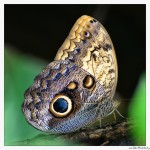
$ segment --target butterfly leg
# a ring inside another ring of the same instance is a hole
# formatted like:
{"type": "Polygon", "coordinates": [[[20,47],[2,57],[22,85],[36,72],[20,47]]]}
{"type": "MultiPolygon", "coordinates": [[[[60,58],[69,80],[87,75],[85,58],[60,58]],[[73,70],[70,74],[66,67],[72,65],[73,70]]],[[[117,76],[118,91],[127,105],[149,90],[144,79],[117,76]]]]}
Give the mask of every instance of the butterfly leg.
{"type": "MultiPolygon", "coordinates": [[[[114,109],[113,114],[115,113],[115,110],[119,115],[120,116],[123,118],[125,118],[117,109],[121,102],[118,100],[113,100],[113,111],[114,109]]],[[[116,121],[116,116],[114,117],[115,119],[116,121]]]]}
{"type": "Polygon", "coordinates": [[[99,125],[100,129],[102,126],[101,121],[101,117],[99,117],[99,125]]]}
{"type": "Polygon", "coordinates": [[[115,110],[119,115],[120,116],[123,118],[125,118],[116,108],[115,110]]]}
{"type": "MultiPolygon", "coordinates": [[[[102,115],[98,115],[99,126],[101,129],[102,125],[102,120],[101,116],[102,115]]],[[[95,112],[95,116],[96,114],[99,110],[98,111],[100,104],[101,103],[99,103],[96,108],[95,112]]],[[[100,112],[98,113],[100,114],[100,112]]]]}
{"type": "Polygon", "coordinates": [[[115,120],[116,122],[116,116],[114,111],[113,114],[115,120]]]}

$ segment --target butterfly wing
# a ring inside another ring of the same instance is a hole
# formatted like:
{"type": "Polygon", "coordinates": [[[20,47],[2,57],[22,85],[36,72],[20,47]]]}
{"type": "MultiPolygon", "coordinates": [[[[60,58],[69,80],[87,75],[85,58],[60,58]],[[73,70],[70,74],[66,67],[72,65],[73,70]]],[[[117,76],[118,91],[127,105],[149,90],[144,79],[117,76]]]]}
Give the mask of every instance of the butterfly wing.
{"type": "Polygon", "coordinates": [[[32,85],[25,93],[25,100],[22,106],[22,109],[28,122],[35,127],[43,131],[54,133],[66,133],[75,131],[80,128],[94,121],[97,116],[95,109],[98,104],[96,100],[105,96],[104,90],[98,81],[94,81],[90,89],[85,87],[82,81],[87,77],[85,76],[92,76],[88,72],[67,60],[61,61],[54,61],[49,64],[35,79],[32,85]],[[68,102],[66,110],[62,109],[66,106],[59,103],[58,99],[63,102],[63,99],[68,102]],[[71,85],[76,85],[76,87],[71,85]]]}
{"type": "Polygon", "coordinates": [[[105,91],[107,95],[108,99],[112,99],[114,95],[117,83],[118,73],[117,62],[114,47],[109,35],[105,29],[100,22],[99,22],[95,19],[89,16],[84,15],[79,18],[74,25],[70,32],[68,36],[58,51],[55,60],[66,60],[68,59],[76,64],[91,74],[98,80],[105,90],[105,91]]]}
{"type": "Polygon", "coordinates": [[[70,32],[63,44],[58,51],[54,61],[49,64],[35,79],[33,84],[25,93],[25,100],[22,106],[22,109],[28,122],[35,127],[43,131],[54,133],[66,133],[75,131],[80,128],[87,125],[95,120],[99,116],[102,118],[106,117],[109,113],[113,111],[113,107],[114,101],[111,99],[113,98],[117,82],[117,63],[114,48],[110,38],[108,34],[102,25],[98,21],[91,17],[87,16],[81,16],[77,21],[70,32]],[[97,110],[100,110],[100,113],[97,113],[97,110]]]}

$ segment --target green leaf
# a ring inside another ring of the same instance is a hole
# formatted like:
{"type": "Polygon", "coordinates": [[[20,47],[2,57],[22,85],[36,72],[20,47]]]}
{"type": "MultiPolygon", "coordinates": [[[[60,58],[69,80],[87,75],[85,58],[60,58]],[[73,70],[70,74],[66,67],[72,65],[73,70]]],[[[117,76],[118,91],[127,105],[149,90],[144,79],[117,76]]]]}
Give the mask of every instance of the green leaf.
{"type": "Polygon", "coordinates": [[[129,117],[133,119],[135,124],[135,128],[133,128],[133,130],[131,134],[132,134],[133,138],[135,141],[137,145],[146,145],[146,76],[144,72],[140,78],[139,82],[137,86],[134,94],[132,100],[132,102],[129,108],[129,117]]]}
{"type": "Polygon", "coordinates": [[[53,135],[47,134],[49,135],[45,134],[40,134],[34,137],[35,138],[25,140],[12,143],[12,145],[16,145],[27,146],[71,146],[80,145],[75,143],[69,141],[69,142],[65,139],[63,139],[57,135],[53,135]]]}
{"type": "Polygon", "coordinates": [[[41,72],[41,71],[48,63],[30,56],[28,56],[24,54],[19,53],[11,48],[5,46],[4,55],[4,72],[5,76],[4,85],[4,135],[4,145],[53,145],[57,146],[62,145],[75,145],[77,144],[71,142],[71,143],[60,138],[55,135],[51,135],[45,134],[42,132],[36,129],[27,123],[21,109],[21,104],[23,103],[24,99],[24,93],[27,88],[32,84],[35,76],[41,72]]]}

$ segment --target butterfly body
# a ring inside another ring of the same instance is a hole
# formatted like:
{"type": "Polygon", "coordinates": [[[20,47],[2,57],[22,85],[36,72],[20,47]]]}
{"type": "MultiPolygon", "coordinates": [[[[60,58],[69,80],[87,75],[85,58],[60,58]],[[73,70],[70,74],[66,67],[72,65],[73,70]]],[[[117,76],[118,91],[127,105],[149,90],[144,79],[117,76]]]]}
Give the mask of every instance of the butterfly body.
{"type": "Polygon", "coordinates": [[[96,20],[91,17],[87,16],[81,16],[77,21],[70,32],[69,36],[66,39],[63,44],[58,51],[55,58],[35,79],[33,84],[25,93],[25,100],[23,104],[22,109],[28,122],[35,127],[40,130],[52,133],[66,133],[73,132],[95,121],[97,117],[103,118],[114,111],[114,106],[115,108],[113,97],[115,92],[117,81],[117,63],[114,48],[110,38],[108,34],[102,25],[96,20]]]}

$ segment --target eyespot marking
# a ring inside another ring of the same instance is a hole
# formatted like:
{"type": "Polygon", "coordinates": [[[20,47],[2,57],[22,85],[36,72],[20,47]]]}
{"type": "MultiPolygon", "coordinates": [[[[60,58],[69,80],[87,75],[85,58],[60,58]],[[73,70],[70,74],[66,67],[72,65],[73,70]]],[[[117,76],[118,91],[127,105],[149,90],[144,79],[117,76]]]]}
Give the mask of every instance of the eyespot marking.
{"type": "Polygon", "coordinates": [[[93,87],[95,83],[94,78],[92,76],[88,75],[84,78],[83,83],[83,85],[84,87],[89,89],[93,87]]]}
{"type": "Polygon", "coordinates": [[[56,102],[54,102],[53,106],[55,111],[62,113],[63,113],[67,110],[68,106],[68,105],[67,101],[63,98],[58,98],[56,102]]]}
{"type": "Polygon", "coordinates": [[[92,20],[95,22],[97,22],[97,20],[95,19],[92,20]]]}
{"type": "Polygon", "coordinates": [[[91,33],[87,31],[85,31],[84,34],[85,38],[90,38],[91,37],[91,33]]]}
{"type": "Polygon", "coordinates": [[[67,87],[68,89],[73,90],[77,88],[77,83],[75,82],[70,82],[67,87]]]}
{"type": "Polygon", "coordinates": [[[64,117],[70,114],[70,113],[73,108],[72,102],[70,98],[68,96],[61,94],[57,95],[52,99],[52,101],[50,102],[49,111],[56,117],[64,117]]]}

